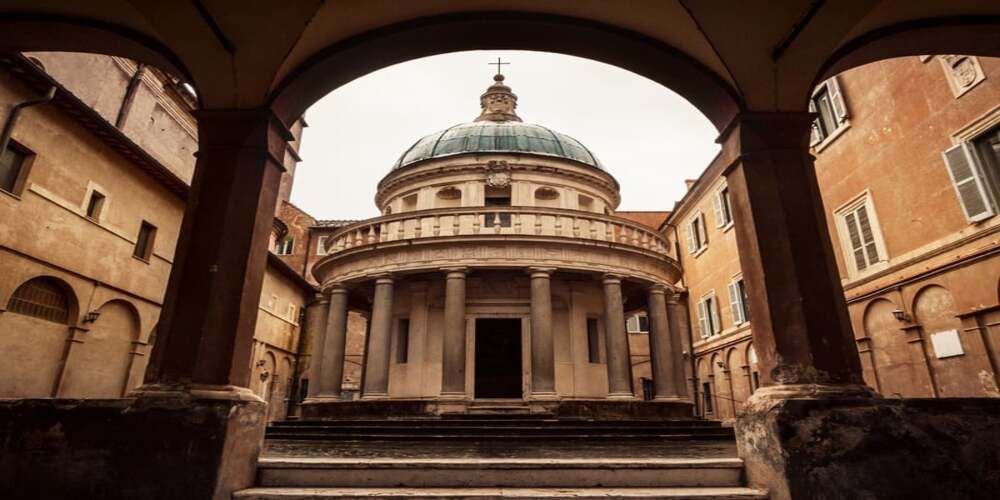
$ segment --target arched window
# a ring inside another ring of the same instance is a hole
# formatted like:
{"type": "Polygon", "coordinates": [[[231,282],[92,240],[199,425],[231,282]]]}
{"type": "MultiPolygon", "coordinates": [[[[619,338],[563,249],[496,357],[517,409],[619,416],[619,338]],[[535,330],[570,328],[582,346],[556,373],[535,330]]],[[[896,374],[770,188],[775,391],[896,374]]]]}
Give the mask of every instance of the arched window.
{"type": "Polygon", "coordinates": [[[53,279],[44,277],[31,279],[20,286],[13,294],[8,304],[8,311],[58,323],[69,323],[69,317],[70,301],[61,285],[53,279]]]}

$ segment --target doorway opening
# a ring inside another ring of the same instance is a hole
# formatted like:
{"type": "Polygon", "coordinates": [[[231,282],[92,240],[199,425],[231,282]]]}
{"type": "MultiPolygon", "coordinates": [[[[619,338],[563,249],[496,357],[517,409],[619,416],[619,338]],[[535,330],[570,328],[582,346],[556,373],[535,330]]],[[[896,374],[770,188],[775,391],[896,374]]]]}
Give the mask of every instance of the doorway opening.
{"type": "Polygon", "coordinates": [[[475,372],[474,397],[478,399],[483,398],[523,398],[522,380],[522,352],[521,319],[512,318],[478,318],[475,323],[475,372]]]}

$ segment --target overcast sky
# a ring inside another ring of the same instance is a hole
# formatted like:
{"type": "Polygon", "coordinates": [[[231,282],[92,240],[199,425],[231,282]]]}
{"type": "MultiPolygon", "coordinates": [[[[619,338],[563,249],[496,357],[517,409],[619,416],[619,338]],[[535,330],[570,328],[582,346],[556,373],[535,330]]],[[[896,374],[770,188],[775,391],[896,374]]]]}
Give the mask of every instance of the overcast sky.
{"type": "Polygon", "coordinates": [[[487,65],[499,56],[512,64],[503,66],[506,82],[518,97],[518,114],[525,122],[541,124],[574,137],[587,146],[622,185],[622,203],[618,210],[668,210],[685,193],[684,179],[696,178],[718,151],[715,130],[707,119],[688,102],[665,87],[620,68],[585,59],[549,53],[518,51],[472,51],[434,56],[392,66],[364,76],[332,92],[308,110],[300,163],[291,197],[291,201],[318,219],[358,219],[378,215],[373,199],[377,183],[405,150],[419,138],[453,125],[473,120],[480,113],[479,96],[492,82],[495,66],[487,65]]]}

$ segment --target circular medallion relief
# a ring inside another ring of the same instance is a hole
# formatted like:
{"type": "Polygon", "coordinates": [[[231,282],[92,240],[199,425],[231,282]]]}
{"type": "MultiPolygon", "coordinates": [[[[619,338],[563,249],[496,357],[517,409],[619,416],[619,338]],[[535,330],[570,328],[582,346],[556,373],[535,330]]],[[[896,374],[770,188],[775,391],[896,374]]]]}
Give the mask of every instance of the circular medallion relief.
{"type": "Polygon", "coordinates": [[[502,188],[510,185],[511,179],[510,174],[506,172],[492,172],[487,175],[486,180],[486,185],[490,187],[502,188]]]}

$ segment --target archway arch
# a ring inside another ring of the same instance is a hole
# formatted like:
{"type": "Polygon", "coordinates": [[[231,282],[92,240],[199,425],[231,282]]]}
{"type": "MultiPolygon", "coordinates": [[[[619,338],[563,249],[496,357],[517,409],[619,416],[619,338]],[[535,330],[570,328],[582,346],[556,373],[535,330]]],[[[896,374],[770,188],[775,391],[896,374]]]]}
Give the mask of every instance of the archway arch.
{"type": "Polygon", "coordinates": [[[122,396],[126,393],[132,359],[132,353],[139,338],[140,328],[139,314],[134,305],[126,300],[115,299],[107,302],[96,310],[99,315],[79,342],[75,342],[68,352],[60,396],[71,398],[116,398],[122,396]]]}
{"type": "Polygon", "coordinates": [[[91,18],[35,13],[7,13],[0,16],[0,53],[42,51],[83,52],[118,56],[137,60],[151,65],[194,83],[190,73],[180,58],[165,45],[147,34],[119,23],[91,18]]]}
{"type": "Polygon", "coordinates": [[[333,90],[361,76],[394,64],[432,55],[469,50],[533,50],[572,55],[607,63],[636,73],[659,83],[684,97],[709,118],[718,130],[722,130],[742,108],[742,100],[735,89],[693,58],[663,42],[620,28],[594,21],[555,15],[519,12],[479,12],[434,16],[400,23],[376,29],[326,47],[299,65],[276,85],[269,98],[272,109],[284,123],[289,124],[302,115],[308,107],[333,90]]]}

